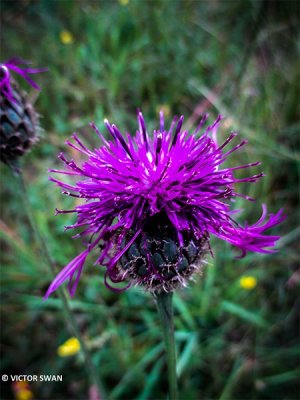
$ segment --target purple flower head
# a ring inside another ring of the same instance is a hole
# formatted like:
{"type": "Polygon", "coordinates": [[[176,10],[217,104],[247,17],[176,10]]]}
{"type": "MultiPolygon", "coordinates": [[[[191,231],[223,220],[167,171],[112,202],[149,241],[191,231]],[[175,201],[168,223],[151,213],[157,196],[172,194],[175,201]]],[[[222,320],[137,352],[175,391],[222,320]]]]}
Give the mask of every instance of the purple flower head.
{"type": "Polygon", "coordinates": [[[0,63],[0,89],[3,94],[11,101],[15,102],[11,86],[11,71],[15,72],[24,78],[31,86],[37,90],[40,90],[40,87],[30,78],[29,74],[33,74],[47,71],[47,69],[36,69],[28,67],[24,68],[20,68],[19,64],[20,65],[25,64],[30,64],[30,62],[21,59],[17,57],[15,57],[8,60],[3,63],[0,63]]]}
{"type": "Polygon", "coordinates": [[[59,157],[65,164],[65,170],[50,170],[54,173],[72,176],[75,182],[71,185],[51,177],[50,179],[63,189],[62,193],[87,200],[72,210],[66,211],[57,210],[57,213],[77,213],[77,222],[65,229],[84,228],[76,237],[88,237],[86,249],[68,264],[53,281],[46,294],[46,298],[65,281],[69,281],[69,292],[74,295],[86,258],[93,249],[98,248],[100,254],[95,264],[106,267],[105,284],[110,287],[109,280],[114,283],[125,281],[128,287],[133,284],[141,285],[149,289],[169,291],[185,284],[185,279],[196,269],[200,259],[210,249],[209,242],[210,235],[216,236],[241,249],[241,258],[249,251],[261,253],[272,253],[279,236],[268,236],[264,232],[283,221],[282,210],[267,217],[267,209],[264,204],[261,218],[252,226],[242,226],[231,217],[237,211],[231,211],[229,202],[237,197],[254,200],[237,192],[236,185],[241,182],[256,182],[264,174],[250,175],[244,178],[235,178],[235,171],[258,166],[259,162],[227,168],[221,166],[232,153],[246,144],[245,139],[230,149],[224,150],[237,134],[232,132],[222,145],[217,144],[216,135],[221,116],[199,136],[200,131],[207,119],[206,114],[192,134],[182,128],[184,116],[174,118],[169,129],[165,128],[163,112],[160,113],[160,126],[152,134],[148,133],[142,113],[138,112],[138,129],[134,137],[122,135],[116,125],[103,121],[113,140],[107,141],[94,124],[90,124],[102,142],[102,146],[93,151],[88,149],[74,133],[72,142],[65,143],[86,157],[86,161],[79,165],[73,160],[67,160],[62,153],[59,157]]]}

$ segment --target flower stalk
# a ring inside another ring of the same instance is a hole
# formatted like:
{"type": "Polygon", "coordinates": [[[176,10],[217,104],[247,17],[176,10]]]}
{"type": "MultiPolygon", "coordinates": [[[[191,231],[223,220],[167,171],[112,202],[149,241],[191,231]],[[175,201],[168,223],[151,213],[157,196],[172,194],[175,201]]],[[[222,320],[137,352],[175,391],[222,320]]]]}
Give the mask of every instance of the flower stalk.
{"type": "Polygon", "coordinates": [[[176,371],[176,351],[174,333],[173,308],[173,304],[172,300],[173,296],[173,292],[161,292],[155,294],[157,307],[160,318],[165,345],[167,362],[168,372],[169,392],[170,400],[177,400],[178,398],[177,378],[176,371]]]}
{"type": "MultiPolygon", "coordinates": [[[[82,353],[87,372],[96,386],[100,399],[102,400],[106,399],[105,390],[91,359],[89,352],[73,314],[71,308],[65,289],[60,287],[58,290],[58,295],[62,302],[62,306],[66,320],[80,344],[80,348],[82,353]]],[[[51,256],[46,243],[35,222],[35,221],[29,199],[27,189],[22,172],[20,171],[16,175],[22,194],[22,198],[24,203],[24,207],[33,236],[38,246],[40,252],[44,258],[48,263],[51,273],[54,277],[57,273],[55,263],[51,256]]]]}

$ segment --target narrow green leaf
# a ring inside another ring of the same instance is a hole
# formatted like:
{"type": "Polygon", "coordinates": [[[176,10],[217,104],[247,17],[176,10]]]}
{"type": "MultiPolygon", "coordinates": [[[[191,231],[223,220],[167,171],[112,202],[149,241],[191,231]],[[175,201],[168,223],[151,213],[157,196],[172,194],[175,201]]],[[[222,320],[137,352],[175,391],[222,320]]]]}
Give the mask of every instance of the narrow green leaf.
{"type": "Polygon", "coordinates": [[[264,383],[271,385],[276,385],[286,383],[291,381],[298,380],[299,382],[300,376],[300,371],[299,369],[295,369],[295,370],[290,371],[280,374],[274,375],[269,377],[263,378],[264,383]]]}
{"type": "Polygon", "coordinates": [[[244,308],[234,303],[226,301],[222,301],[220,306],[222,310],[241,318],[247,321],[248,322],[264,328],[268,327],[270,324],[257,313],[252,311],[247,310],[244,308]]]}
{"type": "Polygon", "coordinates": [[[177,365],[177,376],[179,377],[182,373],[188,364],[191,359],[194,355],[194,351],[197,344],[197,334],[193,333],[194,334],[191,334],[181,354],[178,358],[177,365]]]}
{"type": "Polygon", "coordinates": [[[164,359],[162,356],[157,362],[154,366],[151,371],[147,376],[147,378],[145,384],[144,389],[138,398],[138,400],[145,400],[150,399],[151,392],[154,386],[159,382],[160,378],[160,373],[162,368],[164,364],[164,359]]]}
{"type": "Polygon", "coordinates": [[[113,398],[120,396],[127,387],[128,381],[129,383],[131,379],[134,379],[137,372],[138,371],[142,368],[144,368],[155,359],[158,355],[163,349],[163,343],[161,343],[156,346],[143,357],[140,362],[139,362],[129,370],[111,392],[110,396],[113,398]]]}
{"type": "Polygon", "coordinates": [[[187,325],[191,330],[196,330],[195,323],[191,314],[188,307],[187,306],[177,294],[175,292],[173,299],[174,309],[178,311],[180,315],[181,318],[185,321],[187,325]]]}

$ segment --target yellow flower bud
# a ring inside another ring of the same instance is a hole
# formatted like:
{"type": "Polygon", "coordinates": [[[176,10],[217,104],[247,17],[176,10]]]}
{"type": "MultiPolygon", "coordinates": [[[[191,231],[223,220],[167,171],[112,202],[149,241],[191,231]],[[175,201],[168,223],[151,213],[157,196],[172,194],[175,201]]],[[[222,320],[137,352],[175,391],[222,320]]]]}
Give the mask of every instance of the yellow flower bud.
{"type": "Polygon", "coordinates": [[[165,117],[169,117],[170,116],[171,110],[170,106],[167,104],[161,104],[156,107],[156,112],[159,113],[161,111],[163,111],[165,117]]]}
{"type": "Polygon", "coordinates": [[[12,387],[16,400],[30,400],[34,398],[33,393],[30,389],[30,387],[27,381],[17,381],[13,383],[12,387]]]}
{"type": "Polygon", "coordinates": [[[80,343],[77,338],[73,337],[69,339],[60,346],[59,346],[57,350],[57,354],[61,357],[66,357],[74,355],[80,351],[80,343]]]}
{"type": "Polygon", "coordinates": [[[72,44],[74,42],[74,38],[71,32],[67,30],[64,30],[60,32],[60,41],[64,44],[69,45],[67,44],[72,44]]]}
{"type": "Polygon", "coordinates": [[[251,290],[255,288],[257,284],[257,279],[255,277],[251,276],[243,276],[245,277],[241,277],[239,282],[241,287],[246,290],[251,290]]]}
{"type": "Polygon", "coordinates": [[[33,397],[33,392],[32,394],[31,390],[27,389],[21,389],[23,390],[19,390],[16,394],[16,396],[15,394],[17,400],[31,400],[33,397]]]}

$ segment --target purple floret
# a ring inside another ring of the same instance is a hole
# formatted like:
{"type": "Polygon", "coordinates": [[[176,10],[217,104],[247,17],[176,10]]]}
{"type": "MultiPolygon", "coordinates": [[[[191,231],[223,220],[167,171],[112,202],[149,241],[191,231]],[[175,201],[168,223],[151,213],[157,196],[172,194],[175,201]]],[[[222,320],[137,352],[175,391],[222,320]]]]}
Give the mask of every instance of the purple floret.
{"type": "Polygon", "coordinates": [[[113,140],[107,141],[93,123],[91,126],[104,144],[93,151],[89,150],[74,133],[73,137],[74,141],[66,143],[87,158],[80,166],[73,160],[67,160],[62,153],[59,157],[65,164],[66,170],[50,170],[54,173],[75,176],[73,186],[52,177],[50,179],[63,189],[64,194],[86,199],[85,203],[67,211],[57,210],[57,213],[77,213],[77,222],[65,229],[85,228],[74,237],[89,237],[88,244],[85,250],[67,265],[54,280],[46,293],[46,298],[68,279],[70,295],[74,295],[87,256],[96,247],[101,248],[101,253],[95,264],[106,267],[105,283],[110,287],[108,279],[113,282],[121,282],[124,278],[117,267],[118,261],[143,231],[146,224],[159,214],[165,216],[176,233],[180,247],[184,246],[184,234],[190,231],[200,243],[202,238],[208,238],[212,234],[230,243],[241,250],[241,258],[249,251],[263,253],[272,253],[279,236],[266,236],[265,231],[283,221],[282,210],[267,219],[267,209],[264,204],[261,218],[252,226],[241,226],[232,217],[236,212],[230,210],[230,200],[240,196],[248,200],[254,200],[235,191],[236,184],[242,182],[256,182],[263,174],[251,175],[245,178],[235,178],[234,174],[236,170],[258,166],[259,162],[222,169],[221,165],[226,161],[229,155],[246,144],[245,139],[229,150],[223,150],[238,134],[233,132],[223,144],[219,146],[216,141],[216,133],[221,120],[221,116],[199,136],[199,132],[208,117],[205,115],[194,132],[190,133],[182,129],[183,117],[173,119],[170,129],[165,129],[163,113],[160,113],[160,127],[151,134],[147,133],[146,124],[140,111],[137,118],[139,128],[133,138],[127,133],[125,138],[116,126],[105,120],[105,125],[113,140]],[[124,238],[128,236],[128,232],[132,233],[129,241],[123,246],[124,238]]]}
{"type": "Polygon", "coordinates": [[[1,72],[0,81],[0,90],[10,101],[15,102],[14,96],[13,96],[11,84],[12,84],[11,79],[11,71],[15,72],[24,78],[31,86],[37,90],[40,90],[40,87],[31,79],[29,75],[47,71],[47,69],[41,68],[38,69],[29,67],[22,68],[19,66],[23,64],[27,65],[31,63],[21,59],[17,57],[14,57],[0,64],[0,74],[1,72]]]}

